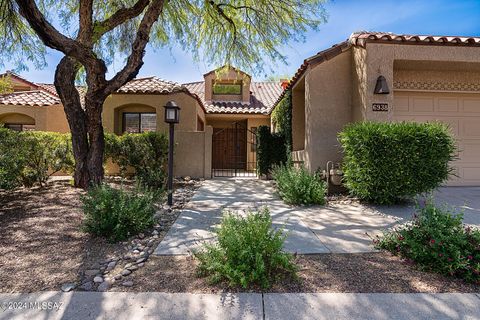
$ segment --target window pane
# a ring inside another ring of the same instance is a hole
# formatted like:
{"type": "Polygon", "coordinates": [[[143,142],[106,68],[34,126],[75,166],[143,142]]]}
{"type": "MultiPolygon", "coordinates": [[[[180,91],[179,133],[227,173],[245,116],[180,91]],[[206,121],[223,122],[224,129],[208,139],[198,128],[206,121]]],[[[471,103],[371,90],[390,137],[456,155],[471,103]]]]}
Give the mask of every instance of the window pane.
{"type": "Polygon", "coordinates": [[[22,125],[20,124],[5,124],[5,128],[6,128],[16,131],[22,131],[22,125]]]}
{"type": "Polygon", "coordinates": [[[136,114],[132,113],[125,113],[124,116],[124,132],[131,133],[139,133],[140,121],[139,115],[137,112],[136,114]]]}
{"type": "Polygon", "coordinates": [[[26,124],[24,125],[23,126],[23,131],[34,131],[35,129],[35,125],[30,125],[26,124]]]}
{"type": "Polygon", "coordinates": [[[224,94],[228,95],[229,94],[236,95],[240,95],[242,92],[242,84],[232,84],[222,83],[218,83],[213,85],[213,93],[216,94],[224,94]]]}
{"type": "Polygon", "coordinates": [[[145,114],[141,114],[141,132],[145,132],[156,131],[156,114],[152,114],[144,113],[145,114]]]}

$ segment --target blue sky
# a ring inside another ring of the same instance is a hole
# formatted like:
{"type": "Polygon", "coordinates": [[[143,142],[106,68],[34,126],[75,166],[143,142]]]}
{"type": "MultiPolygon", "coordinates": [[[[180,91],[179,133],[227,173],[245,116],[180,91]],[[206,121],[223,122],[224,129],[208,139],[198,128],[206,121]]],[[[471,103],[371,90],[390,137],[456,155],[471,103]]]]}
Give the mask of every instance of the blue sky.
{"type": "MultiPolygon", "coordinates": [[[[277,64],[273,61],[264,61],[268,66],[264,73],[254,76],[258,79],[264,78],[271,74],[272,68],[277,75],[293,75],[305,58],[346,39],[352,32],[361,30],[413,34],[480,36],[480,0],[459,1],[451,0],[408,1],[400,0],[367,1],[353,0],[334,0],[327,3],[328,22],[320,26],[320,30],[308,32],[305,43],[291,43],[281,50],[287,57],[287,65],[277,64]]],[[[214,68],[201,62],[194,62],[190,54],[183,51],[177,47],[169,49],[156,49],[148,48],[141,71],[138,75],[155,75],[162,78],[183,83],[201,80],[204,73],[214,68]]],[[[53,75],[56,66],[62,55],[50,49],[47,58],[48,66],[41,70],[37,70],[32,66],[20,74],[28,79],[37,82],[53,82],[53,75]]],[[[108,68],[112,72],[121,68],[121,63],[108,68]]],[[[7,64],[7,69],[12,67],[7,64]]]]}

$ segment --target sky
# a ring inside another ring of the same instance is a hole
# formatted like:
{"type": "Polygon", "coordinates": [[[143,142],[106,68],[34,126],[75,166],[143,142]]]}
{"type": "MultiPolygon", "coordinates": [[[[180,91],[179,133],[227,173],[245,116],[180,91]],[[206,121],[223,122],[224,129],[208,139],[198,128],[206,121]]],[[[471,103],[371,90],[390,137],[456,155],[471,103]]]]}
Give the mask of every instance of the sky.
{"type": "MultiPolygon", "coordinates": [[[[290,43],[280,50],[287,58],[287,64],[275,62],[265,59],[264,63],[268,66],[263,73],[253,75],[255,79],[259,80],[272,76],[287,75],[292,76],[303,62],[303,60],[348,38],[353,31],[374,31],[391,32],[399,34],[419,34],[469,36],[480,36],[480,0],[430,0],[426,1],[392,0],[374,0],[370,1],[354,0],[332,0],[325,5],[329,21],[319,26],[319,31],[309,31],[303,43],[290,43]]],[[[143,66],[138,76],[147,76],[154,75],[164,79],[184,83],[202,80],[203,74],[217,67],[194,61],[191,55],[175,46],[173,48],[155,49],[148,47],[146,53],[143,66]]],[[[29,80],[36,82],[52,83],[55,67],[63,55],[53,50],[49,50],[46,58],[48,65],[40,70],[36,70],[34,66],[30,66],[28,71],[24,71],[20,74],[29,80]]],[[[121,60],[108,68],[110,76],[121,68],[121,60]]],[[[4,68],[9,69],[14,67],[7,63],[4,68]]]]}

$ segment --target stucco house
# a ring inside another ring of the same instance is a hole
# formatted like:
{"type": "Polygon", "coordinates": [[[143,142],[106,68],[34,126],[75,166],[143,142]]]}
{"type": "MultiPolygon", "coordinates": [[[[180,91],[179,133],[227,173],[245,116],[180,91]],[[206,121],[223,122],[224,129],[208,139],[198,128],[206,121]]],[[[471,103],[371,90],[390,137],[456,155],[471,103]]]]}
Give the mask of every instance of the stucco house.
{"type": "MultiPolygon", "coordinates": [[[[164,104],[173,99],[180,107],[180,122],[175,128],[175,156],[174,171],[177,176],[186,176],[208,178],[215,176],[255,175],[256,163],[256,145],[255,130],[262,125],[270,125],[270,111],[283,90],[281,82],[253,82],[250,75],[232,67],[228,68],[223,67],[205,74],[203,80],[193,83],[181,84],[160,79],[154,76],[134,79],[107,98],[103,110],[103,122],[106,131],[118,134],[151,131],[167,132],[167,125],[164,121],[164,104]]],[[[13,73],[8,72],[15,92],[0,95],[0,123],[14,130],[36,130],[62,132],[69,132],[68,125],[61,102],[53,85],[34,83],[13,73]]],[[[115,173],[116,168],[109,163],[106,172],[115,173]]],[[[84,94],[84,88],[78,87],[79,93],[84,94]]]]}
{"type": "Polygon", "coordinates": [[[358,121],[441,121],[447,123],[458,142],[459,159],[453,163],[458,177],[452,177],[447,185],[480,186],[480,37],[423,36],[419,35],[399,35],[388,33],[359,32],[353,34],[346,40],[305,60],[286,89],[292,90],[292,119],[293,159],[311,170],[324,169],[327,161],[341,162],[343,156],[336,136],[346,124],[358,121]]]}

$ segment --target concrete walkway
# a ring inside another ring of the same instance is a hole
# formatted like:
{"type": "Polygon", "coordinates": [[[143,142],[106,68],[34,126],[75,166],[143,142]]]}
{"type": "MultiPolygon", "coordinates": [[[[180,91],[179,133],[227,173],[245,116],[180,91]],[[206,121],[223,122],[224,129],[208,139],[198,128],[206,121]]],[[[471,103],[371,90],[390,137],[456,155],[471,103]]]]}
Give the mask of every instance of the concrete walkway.
{"type": "Polygon", "coordinates": [[[212,232],[213,227],[219,223],[224,209],[240,212],[261,207],[266,205],[270,209],[273,222],[275,227],[284,227],[288,235],[285,245],[287,251],[302,254],[360,252],[369,252],[374,250],[372,246],[370,237],[380,233],[385,229],[392,227],[402,219],[381,214],[377,209],[357,205],[295,207],[286,205],[276,196],[272,182],[253,179],[228,179],[226,180],[207,180],[197,192],[155,251],[155,255],[185,255],[198,248],[203,243],[214,239],[212,232]]]}
{"type": "Polygon", "coordinates": [[[119,320],[136,319],[274,319],[370,319],[375,320],[400,319],[480,319],[480,296],[476,294],[362,294],[340,293],[296,294],[261,294],[257,293],[213,294],[166,293],[82,292],[63,293],[59,292],[42,292],[29,294],[0,294],[0,320],[26,319],[31,320],[50,319],[76,320],[111,319],[119,320]]]}

